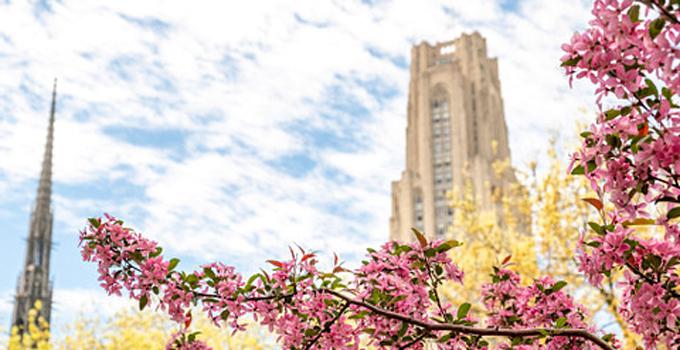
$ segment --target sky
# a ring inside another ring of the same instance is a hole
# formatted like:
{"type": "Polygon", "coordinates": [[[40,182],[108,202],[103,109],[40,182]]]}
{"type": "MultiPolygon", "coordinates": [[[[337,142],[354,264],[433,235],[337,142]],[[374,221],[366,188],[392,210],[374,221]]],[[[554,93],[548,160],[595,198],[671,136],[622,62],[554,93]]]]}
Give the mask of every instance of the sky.
{"type": "Polygon", "coordinates": [[[80,261],[76,236],[89,217],[110,213],[161,243],[167,253],[181,258],[184,269],[218,259],[234,265],[245,273],[254,271],[265,259],[286,257],[288,246],[295,243],[327,255],[336,252],[352,266],[368,246],[376,246],[388,238],[391,181],[398,179],[404,166],[407,86],[411,45],[424,41],[446,41],[476,30],[486,37],[489,55],[497,57],[513,164],[520,169],[533,159],[542,159],[551,136],[575,131],[575,124],[593,104],[591,88],[577,84],[571,90],[559,67],[560,45],[585,26],[590,17],[588,1],[561,0],[265,1],[150,1],[0,0],[0,269],[0,335],[9,329],[16,278],[21,270],[31,207],[35,198],[47,126],[52,80],[58,78],[54,157],[54,248],[52,259],[54,286],[53,327],[56,332],[77,314],[87,311],[108,314],[129,304],[124,300],[106,296],[98,286],[94,267],[80,261]]]}

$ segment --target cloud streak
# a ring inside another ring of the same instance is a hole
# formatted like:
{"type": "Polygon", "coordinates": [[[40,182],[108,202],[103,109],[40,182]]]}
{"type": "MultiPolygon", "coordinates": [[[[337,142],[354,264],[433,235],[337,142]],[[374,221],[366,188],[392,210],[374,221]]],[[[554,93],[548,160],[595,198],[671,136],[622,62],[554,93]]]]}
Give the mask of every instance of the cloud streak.
{"type": "MultiPolygon", "coordinates": [[[[0,109],[0,203],[6,206],[35,183],[42,153],[50,83],[55,74],[60,80],[55,152],[55,207],[60,230],[54,237],[70,248],[85,217],[107,211],[121,216],[190,262],[222,258],[250,271],[267,256],[284,256],[288,244],[296,243],[328,253],[336,251],[355,263],[364,248],[387,239],[391,181],[398,178],[403,166],[409,50],[413,42],[450,40],[465,31],[479,30],[487,39],[490,55],[499,57],[501,80],[514,164],[521,164],[543,152],[548,131],[569,129],[581,112],[577,109],[592,102],[583,88],[568,92],[558,66],[559,44],[587,21],[585,2],[524,0],[510,6],[504,1],[455,1],[329,1],[224,3],[135,1],[98,2],[64,1],[44,4],[17,1],[0,4],[0,109]]],[[[93,288],[95,280],[61,286],[56,280],[57,288],[93,288]]],[[[1,260],[13,274],[19,271],[19,262],[1,260]]],[[[53,256],[58,260],[75,251],[66,247],[53,256]]],[[[13,282],[0,283],[0,290],[12,290],[13,282]]]]}

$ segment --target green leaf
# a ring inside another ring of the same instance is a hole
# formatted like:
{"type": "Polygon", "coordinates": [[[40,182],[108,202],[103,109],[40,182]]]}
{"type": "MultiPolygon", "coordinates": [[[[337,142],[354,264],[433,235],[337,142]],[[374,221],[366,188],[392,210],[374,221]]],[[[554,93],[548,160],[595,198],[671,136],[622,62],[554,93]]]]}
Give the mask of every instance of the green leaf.
{"type": "Polygon", "coordinates": [[[583,175],[585,174],[585,170],[583,166],[582,165],[578,165],[572,169],[571,175],[583,175]]]}
{"type": "Polygon", "coordinates": [[[373,328],[366,328],[362,329],[363,334],[364,333],[371,334],[371,335],[375,333],[375,329],[373,328]]]}
{"type": "Polygon", "coordinates": [[[589,131],[585,131],[581,133],[580,132],[580,136],[584,138],[588,138],[588,137],[592,136],[593,133],[589,131]]]}
{"type": "Polygon", "coordinates": [[[213,268],[205,267],[204,270],[205,276],[211,279],[211,280],[215,280],[217,277],[215,273],[212,269],[213,268]]]}
{"type": "Polygon", "coordinates": [[[575,56],[577,57],[573,57],[563,62],[562,61],[561,67],[563,67],[576,66],[581,59],[581,56],[575,56]]]}
{"type": "Polygon", "coordinates": [[[680,216],[680,207],[675,207],[668,211],[667,216],[668,219],[672,219],[677,217],[680,216]]]}
{"type": "Polygon", "coordinates": [[[656,86],[653,82],[653,81],[649,79],[645,79],[646,84],[650,91],[653,95],[658,96],[658,90],[656,86]]]}
{"type": "Polygon", "coordinates": [[[662,94],[669,102],[672,101],[672,91],[666,87],[662,87],[662,94]]]}
{"type": "Polygon", "coordinates": [[[605,120],[609,121],[620,115],[620,110],[616,109],[610,109],[604,113],[605,115],[605,120]]]}
{"type": "Polygon", "coordinates": [[[617,149],[622,145],[621,139],[616,135],[614,134],[610,134],[606,136],[606,141],[612,148],[617,149]]]}
{"type": "Polygon", "coordinates": [[[551,288],[551,289],[553,293],[558,291],[565,287],[567,284],[567,282],[563,281],[557,281],[551,288]]]}
{"type": "Polygon", "coordinates": [[[440,343],[445,343],[449,341],[451,339],[452,335],[451,333],[448,333],[438,339],[437,342],[440,343]]]}
{"type": "Polygon", "coordinates": [[[220,317],[222,320],[226,320],[230,315],[230,311],[227,309],[225,309],[221,312],[220,317]]]}
{"type": "Polygon", "coordinates": [[[602,235],[605,233],[604,228],[600,225],[594,222],[588,222],[588,224],[594,231],[600,235],[602,235]]]}
{"type": "Polygon", "coordinates": [[[251,276],[248,280],[245,286],[245,289],[248,289],[257,278],[261,276],[262,275],[258,273],[251,276]]]}
{"type": "MultiPolygon", "coordinates": [[[[585,174],[585,170],[583,166],[579,165],[575,167],[572,170],[571,174],[574,175],[583,175],[585,174]]],[[[592,160],[587,162],[587,170],[589,173],[596,169],[596,163],[592,160]]]]}
{"type": "Polygon", "coordinates": [[[202,333],[199,331],[195,331],[197,332],[190,333],[188,336],[188,340],[190,343],[195,341],[195,340],[197,336],[198,335],[202,333]]]}
{"type": "Polygon", "coordinates": [[[465,318],[467,315],[471,307],[471,304],[466,302],[459,306],[457,313],[457,318],[460,319],[465,318]]]}
{"type": "Polygon", "coordinates": [[[639,21],[639,16],[640,6],[638,5],[634,5],[628,10],[627,14],[631,21],[632,22],[634,23],[639,21]]]}
{"type": "Polygon", "coordinates": [[[88,220],[91,225],[92,226],[97,229],[100,225],[100,223],[99,219],[95,218],[89,218],[88,220]]]}
{"type": "Polygon", "coordinates": [[[146,295],[142,295],[140,299],[139,300],[139,309],[140,311],[144,309],[144,308],[147,304],[148,303],[148,299],[146,295]]]}
{"type": "Polygon", "coordinates": [[[196,275],[192,274],[191,274],[187,276],[186,275],[185,281],[190,284],[194,284],[198,282],[198,277],[196,275]]]}
{"type": "Polygon", "coordinates": [[[150,253],[150,257],[156,257],[160,255],[162,253],[163,249],[162,247],[157,247],[155,251],[151,255],[150,253]]]}
{"type": "Polygon", "coordinates": [[[665,25],[665,19],[661,18],[657,18],[657,19],[651,22],[649,28],[649,33],[651,38],[654,39],[658,36],[665,25]]]}
{"type": "Polygon", "coordinates": [[[402,338],[406,333],[408,331],[409,325],[408,323],[404,322],[403,322],[401,327],[397,334],[398,338],[402,338]]]}
{"type": "Polygon", "coordinates": [[[596,248],[601,246],[601,243],[597,241],[591,241],[585,244],[592,247],[595,247],[596,248]]]}
{"type": "Polygon", "coordinates": [[[556,328],[561,328],[565,326],[567,321],[568,320],[564,317],[559,317],[561,318],[557,319],[556,324],[555,323],[556,328]]]}
{"type": "Polygon", "coordinates": [[[173,271],[175,267],[179,264],[180,260],[177,258],[172,258],[169,263],[168,268],[168,272],[173,271]]]}
{"type": "Polygon", "coordinates": [[[454,240],[449,240],[444,242],[436,248],[437,253],[444,252],[445,252],[451,249],[459,246],[463,244],[458,241],[454,240]]]}
{"type": "Polygon", "coordinates": [[[369,313],[368,311],[364,310],[348,317],[350,319],[361,319],[368,315],[369,313]]]}

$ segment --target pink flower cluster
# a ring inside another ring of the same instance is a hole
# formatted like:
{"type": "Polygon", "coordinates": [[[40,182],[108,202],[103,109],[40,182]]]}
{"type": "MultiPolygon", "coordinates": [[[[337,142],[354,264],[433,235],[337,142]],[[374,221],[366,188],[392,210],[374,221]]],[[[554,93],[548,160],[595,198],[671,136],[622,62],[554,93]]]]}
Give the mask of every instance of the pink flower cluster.
{"type": "MultiPolygon", "coordinates": [[[[278,336],[278,340],[285,349],[302,349],[307,344],[314,342],[314,349],[357,349],[359,344],[359,332],[349,323],[346,306],[325,291],[326,288],[340,287],[341,279],[334,273],[321,273],[316,266],[318,261],[314,253],[307,253],[303,250],[298,254],[291,250],[291,260],[283,262],[270,260],[269,263],[276,267],[271,275],[264,273],[255,275],[254,290],[256,294],[252,303],[253,317],[262,325],[266,326],[278,336]],[[271,298],[266,296],[276,296],[271,298]]],[[[336,259],[334,271],[338,272],[342,270],[336,259]]]]}
{"type": "MultiPolygon", "coordinates": [[[[207,264],[192,273],[175,271],[178,259],[164,260],[160,246],[123,225],[122,221],[107,215],[104,220],[94,218],[80,236],[84,260],[98,263],[102,286],[110,293],[119,293],[126,288],[131,298],[138,300],[142,309],[149,303],[167,311],[173,320],[180,324],[180,330],[166,346],[171,350],[208,349],[205,344],[196,338],[197,333],[189,333],[193,311],[200,308],[219,326],[227,326],[236,331],[244,329],[243,317],[248,315],[275,334],[282,347],[288,349],[319,349],[356,350],[365,345],[380,349],[406,348],[423,349],[426,341],[436,342],[440,349],[488,349],[489,343],[479,334],[467,334],[456,329],[435,329],[427,325],[475,326],[478,322],[469,312],[471,306],[468,302],[455,307],[439,296],[437,288],[447,281],[462,283],[463,273],[450,259],[448,251],[461,243],[454,241],[428,241],[417,231],[418,242],[407,244],[389,242],[377,250],[369,249],[367,257],[360,268],[354,271],[346,270],[336,257],[330,272],[318,270],[316,254],[291,250],[291,258],[286,261],[269,260],[273,270],[258,273],[245,280],[233,267],[218,263],[207,264]]],[[[561,327],[584,328],[582,309],[559,290],[561,283],[546,278],[538,281],[532,287],[519,287],[517,275],[502,269],[484,291],[487,305],[492,312],[488,327],[561,327]]],[[[548,336],[549,343],[572,348],[578,345],[587,346],[586,339],[548,336]]],[[[523,349],[544,349],[533,334],[522,342],[523,349]]]]}
{"type": "Polygon", "coordinates": [[[590,223],[593,232],[581,239],[578,259],[582,270],[593,284],[598,285],[616,269],[626,269],[624,281],[620,284],[622,296],[621,313],[627,316],[633,330],[644,336],[647,348],[655,348],[660,342],[673,349],[679,346],[680,326],[677,322],[678,285],[677,265],[680,261],[680,226],[675,218],[680,216],[680,117],[676,94],[680,89],[680,4],[673,1],[596,0],[593,9],[594,18],[584,32],[574,34],[570,43],[561,46],[566,53],[562,60],[571,85],[572,79],[587,79],[596,85],[597,102],[601,112],[596,122],[581,134],[584,139],[581,149],[573,156],[572,174],[585,174],[599,198],[591,201],[602,216],[602,223],[590,223]],[[653,237],[639,234],[639,225],[655,225],[663,232],[653,237]]]}
{"type": "MultiPolygon", "coordinates": [[[[574,303],[573,299],[561,290],[567,283],[553,281],[549,276],[535,281],[531,286],[521,286],[519,275],[512,271],[504,268],[496,268],[492,283],[485,284],[482,288],[482,296],[484,304],[489,311],[488,325],[493,327],[519,329],[538,327],[557,328],[588,328],[585,322],[586,313],[583,306],[574,303]]],[[[525,349],[592,349],[591,345],[582,339],[563,337],[555,337],[547,340],[545,346],[537,344],[525,344],[525,349]]]]}
{"type": "MultiPolygon", "coordinates": [[[[370,302],[384,309],[425,321],[436,318],[449,322],[459,321],[473,323],[469,315],[463,315],[462,320],[457,320],[455,308],[439,296],[436,291],[443,281],[452,281],[462,284],[463,272],[449,258],[447,251],[459,243],[453,241],[436,241],[426,245],[417,243],[403,244],[396,242],[389,242],[383,245],[379,251],[369,250],[368,258],[358,270],[354,281],[356,297],[370,302]]],[[[378,315],[367,315],[358,320],[358,327],[373,329],[370,344],[380,349],[398,348],[423,335],[422,330],[406,324],[399,320],[391,319],[378,315]]],[[[461,341],[456,337],[437,345],[442,349],[457,348],[461,341]]],[[[413,349],[421,349],[423,344],[414,344],[413,349]]],[[[445,335],[443,334],[431,334],[438,337],[445,335]]],[[[356,307],[354,312],[361,313],[356,307]]]]}
{"type": "Polygon", "coordinates": [[[192,333],[188,334],[185,332],[176,332],[172,337],[166,345],[165,350],[212,350],[205,342],[195,339],[198,333],[192,333]]]}
{"type": "Polygon", "coordinates": [[[185,311],[191,304],[195,296],[192,291],[184,288],[185,284],[180,273],[172,272],[170,266],[171,262],[162,259],[162,249],[153,241],[146,239],[140,234],[129,228],[122,226],[123,222],[109,215],[105,215],[105,219],[91,219],[88,228],[80,233],[83,260],[97,262],[101,285],[109,294],[121,295],[122,288],[128,290],[130,298],[140,301],[140,308],[144,308],[151,300],[152,294],[162,296],[159,306],[167,310],[174,321],[181,322],[187,322],[187,316],[185,311]]]}

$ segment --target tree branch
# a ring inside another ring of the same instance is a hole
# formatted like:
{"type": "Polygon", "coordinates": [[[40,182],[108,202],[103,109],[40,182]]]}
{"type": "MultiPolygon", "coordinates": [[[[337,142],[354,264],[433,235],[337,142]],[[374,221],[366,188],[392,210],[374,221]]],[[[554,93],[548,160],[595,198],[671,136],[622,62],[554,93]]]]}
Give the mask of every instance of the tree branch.
{"type": "Polygon", "coordinates": [[[383,309],[379,307],[362,301],[356,300],[337,291],[325,289],[324,291],[346,301],[348,303],[362,307],[384,317],[397,320],[423,328],[428,331],[450,331],[465,334],[470,334],[482,336],[524,337],[541,336],[548,334],[552,336],[558,336],[575,337],[584,339],[594,343],[602,349],[607,350],[616,350],[602,339],[584,329],[562,328],[542,328],[520,329],[507,329],[485,328],[443,323],[436,323],[415,319],[408,316],[383,309]]]}
{"type": "MultiPolygon", "coordinates": [[[[658,282],[638,269],[630,263],[626,263],[625,266],[635,274],[644,279],[647,283],[652,284],[660,284],[660,281],[658,282]]],[[[664,289],[673,297],[677,299],[680,299],[680,294],[676,292],[672,289],[665,287],[664,289]]]]}
{"type": "Polygon", "coordinates": [[[430,266],[429,261],[423,250],[422,254],[424,259],[426,269],[429,277],[432,284],[432,291],[434,295],[440,314],[441,317],[446,320],[446,314],[440,300],[437,289],[438,286],[436,281],[432,273],[430,266]]]}
{"type": "Polygon", "coordinates": [[[425,331],[424,332],[410,342],[399,348],[399,350],[404,350],[416,344],[426,337],[429,333],[430,332],[425,331]]]}
{"type": "Polygon", "coordinates": [[[658,3],[657,1],[651,0],[646,0],[648,1],[644,1],[647,5],[654,8],[655,7],[671,21],[676,24],[680,24],[680,21],[671,13],[663,6],[658,3]]]}

